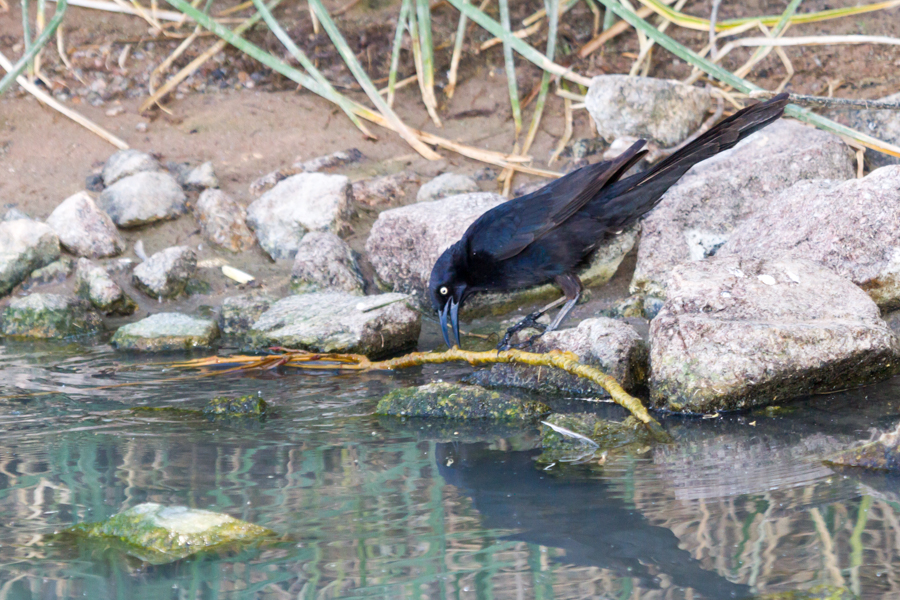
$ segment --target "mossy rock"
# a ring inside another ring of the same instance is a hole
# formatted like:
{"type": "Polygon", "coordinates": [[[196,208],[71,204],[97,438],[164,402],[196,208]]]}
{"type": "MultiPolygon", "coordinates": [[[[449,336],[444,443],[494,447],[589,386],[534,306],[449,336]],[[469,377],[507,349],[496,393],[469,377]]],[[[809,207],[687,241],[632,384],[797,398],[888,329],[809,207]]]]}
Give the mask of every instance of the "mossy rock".
{"type": "Polygon", "coordinates": [[[86,303],[77,299],[51,294],[42,294],[34,293],[24,297],[12,300],[3,312],[0,334],[11,337],[28,338],[56,339],[95,334],[105,329],[101,319],[96,312],[89,310],[86,303]]]}
{"type": "Polygon", "coordinates": [[[799,590],[783,592],[777,592],[754,596],[749,600],[856,600],[857,596],[849,589],[828,584],[823,584],[814,587],[809,590],[799,590]]]}
{"type": "Polygon", "coordinates": [[[846,467],[858,467],[875,470],[885,470],[895,472],[900,472],[900,425],[896,429],[882,434],[876,440],[854,448],[849,449],[825,460],[826,463],[846,467]]]}
{"type": "Polygon", "coordinates": [[[263,399],[255,395],[248,395],[236,398],[218,397],[211,400],[205,405],[202,411],[204,415],[217,417],[226,416],[243,416],[260,417],[265,415],[268,410],[268,405],[263,399]]]}
{"type": "Polygon", "coordinates": [[[273,531],[223,514],[180,506],[167,507],[154,503],[144,503],[122,512],[102,522],[81,524],[72,527],[66,532],[80,537],[102,539],[115,542],[127,553],[151,564],[166,564],[202,551],[208,551],[239,543],[250,543],[275,535],[273,531]]]}
{"type": "Polygon", "coordinates": [[[607,451],[628,446],[641,447],[654,443],[652,435],[637,419],[631,416],[620,422],[606,420],[592,413],[574,413],[564,414],[556,413],[545,419],[542,431],[542,446],[544,451],[539,458],[539,462],[556,462],[562,460],[570,460],[574,457],[583,457],[588,460],[593,456],[598,456],[607,451]],[[563,434],[553,429],[550,425],[565,429],[585,437],[594,442],[595,446],[585,440],[563,434]]]}
{"type": "Polygon", "coordinates": [[[428,384],[414,388],[404,388],[395,390],[381,399],[375,409],[376,415],[459,419],[463,420],[488,419],[500,421],[532,421],[551,411],[547,405],[536,401],[527,400],[502,392],[489,390],[476,386],[441,382],[428,384]]]}

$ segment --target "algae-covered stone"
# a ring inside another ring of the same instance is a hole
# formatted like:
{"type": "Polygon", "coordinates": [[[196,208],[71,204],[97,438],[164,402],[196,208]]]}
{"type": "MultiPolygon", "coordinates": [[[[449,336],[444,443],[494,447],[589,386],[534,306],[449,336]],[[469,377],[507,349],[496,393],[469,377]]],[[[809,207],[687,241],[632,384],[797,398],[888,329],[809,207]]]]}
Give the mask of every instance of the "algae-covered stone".
{"type": "Polygon", "coordinates": [[[857,596],[849,589],[845,587],[841,587],[831,584],[823,584],[812,587],[808,590],[797,590],[767,593],[751,597],[747,600],[857,600],[857,596]]]}
{"type": "Polygon", "coordinates": [[[59,259],[31,273],[26,284],[26,288],[32,285],[39,284],[58,283],[63,281],[71,274],[75,264],[70,258],[64,256],[59,259]]]}
{"type": "Polygon", "coordinates": [[[552,462],[564,459],[570,459],[575,456],[585,458],[614,449],[630,445],[643,446],[653,443],[653,437],[645,427],[634,417],[629,417],[620,422],[606,420],[592,413],[578,413],[564,414],[556,413],[551,415],[543,422],[542,433],[542,446],[544,451],[539,459],[540,462],[552,462]]]}
{"type": "Polygon", "coordinates": [[[28,219],[17,219],[0,222],[0,297],[7,294],[33,271],[49,264],[57,259],[60,253],[60,245],[58,236],[48,225],[28,219]]]}
{"type": "Polygon", "coordinates": [[[879,470],[900,471],[900,425],[893,430],[882,434],[875,440],[864,445],[846,450],[833,457],[828,458],[826,462],[837,465],[879,470]]]}
{"type": "Polygon", "coordinates": [[[454,384],[441,382],[428,384],[414,388],[403,388],[395,390],[382,398],[376,407],[375,413],[379,415],[418,417],[432,417],[469,420],[476,419],[489,419],[503,421],[526,421],[533,420],[550,411],[549,407],[542,403],[523,399],[502,392],[487,390],[478,386],[454,384]]]}
{"type": "Polygon", "coordinates": [[[272,530],[219,513],[180,506],[166,506],[147,502],[126,510],[100,523],[79,524],[69,530],[73,534],[96,538],[111,539],[123,544],[126,553],[152,564],[166,564],[202,551],[207,551],[238,543],[249,543],[276,535],[272,530]]]}
{"type": "Polygon", "coordinates": [[[112,338],[111,343],[120,349],[153,352],[159,352],[208,348],[219,335],[218,326],[214,320],[195,317],[178,313],[159,313],[136,322],[120,327],[112,338]]]}
{"type": "Polygon", "coordinates": [[[258,417],[264,415],[268,409],[267,403],[261,398],[255,395],[247,395],[238,398],[218,397],[211,400],[203,407],[202,414],[209,416],[253,416],[258,417]]]}
{"type": "Polygon", "coordinates": [[[12,300],[3,312],[0,334],[11,337],[54,339],[93,334],[103,330],[103,324],[99,315],[88,309],[88,304],[78,299],[52,294],[34,294],[12,300]]]}

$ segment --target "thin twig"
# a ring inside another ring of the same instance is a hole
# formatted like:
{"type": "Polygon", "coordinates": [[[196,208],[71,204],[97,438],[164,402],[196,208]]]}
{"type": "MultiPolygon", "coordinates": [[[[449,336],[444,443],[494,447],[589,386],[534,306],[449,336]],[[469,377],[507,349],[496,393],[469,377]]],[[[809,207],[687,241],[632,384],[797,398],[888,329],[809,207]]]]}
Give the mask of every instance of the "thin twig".
{"type": "Polygon", "coordinates": [[[712,0],[712,6],[709,23],[709,34],[710,55],[713,61],[718,60],[718,51],[716,45],[716,23],[721,0],[712,0]]]}
{"type": "Polygon", "coordinates": [[[565,148],[572,136],[573,132],[573,118],[572,101],[568,98],[564,98],[565,127],[563,135],[560,139],[555,150],[548,161],[548,165],[552,165],[558,158],[565,148]]]}
{"type": "MultiPolygon", "coordinates": [[[[806,95],[790,93],[790,102],[802,106],[813,108],[865,109],[874,110],[900,110],[900,102],[891,102],[879,100],[853,99],[806,95]]],[[[749,98],[768,99],[774,97],[777,93],[761,90],[748,93],[749,98]]]]}
{"type": "MultiPolygon", "coordinates": [[[[136,16],[140,16],[138,9],[128,5],[120,6],[113,2],[102,0],[69,0],[68,4],[78,7],[136,16]]],[[[158,20],[163,20],[175,22],[183,21],[186,17],[182,14],[175,11],[158,11],[154,17],[158,20]]],[[[48,0],[51,2],[57,2],[60,0],[48,0]]]]}
{"type": "MultiPolygon", "coordinates": [[[[630,29],[630,25],[626,21],[621,21],[606,27],[607,18],[604,18],[604,30],[579,49],[578,54],[579,58],[585,58],[600,48],[607,42],[622,34],[630,29]]],[[[650,16],[653,12],[650,8],[642,7],[636,13],[643,18],[650,16]]],[[[607,9],[605,14],[613,17],[614,13],[607,9]]]]}

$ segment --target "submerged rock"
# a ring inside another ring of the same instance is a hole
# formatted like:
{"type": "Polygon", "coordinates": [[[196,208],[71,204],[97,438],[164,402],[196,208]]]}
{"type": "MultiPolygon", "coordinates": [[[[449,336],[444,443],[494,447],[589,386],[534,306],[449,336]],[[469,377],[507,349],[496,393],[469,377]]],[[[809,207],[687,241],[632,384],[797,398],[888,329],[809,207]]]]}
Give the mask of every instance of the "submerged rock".
{"type": "Polygon", "coordinates": [[[283,180],[247,208],[247,223],[255,231],[261,247],[274,259],[294,258],[300,241],[307,231],[329,231],[340,233],[348,228],[347,220],[352,212],[349,181],[345,176],[314,173],[303,173],[283,180]]]}
{"type": "Polygon", "coordinates": [[[0,222],[0,296],[6,295],[32,272],[55,261],[59,257],[60,249],[58,236],[48,225],[27,219],[19,219],[0,222]]]}
{"type": "Polygon", "coordinates": [[[220,330],[224,336],[239,336],[247,333],[262,314],[266,312],[276,300],[265,292],[253,292],[247,294],[226,298],[222,304],[219,321],[220,330]]]}
{"type": "Polygon", "coordinates": [[[14,298],[3,311],[0,333],[4,336],[26,338],[59,339],[97,333],[104,329],[101,318],[96,312],[89,310],[86,303],[77,299],[53,294],[34,293],[21,298],[14,298]]]}
{"type": "Polygon", "coordinates": [[[129,149],[116,152],[109,158],[103,168],[102,175],[102,181],[105,186],[110,186],[122,179],[140,172],[154,172],[160,170],[160,166],[157,160],[149,154],[145,152],[133,149],[129,149]]]}
{"type": "Polygon", "coordinates": [[[259,417],[264,415],[268,410],[268,406],[266,402],[257,395],[248,395],[236,398],[218,397],[211,400],[204,406],[202,413],[208,416],[248,416],[259,417]]]}
{"type": "Polygon", "coordinates": [[[135,267],[133,274],[133,282],[136,287],[149,296],[157,298],[174,298],[184,293],[189,280],[196,272],[197,261],[196,254],[188,246],[178,246],[165,249],[150,256],[148,260],[135,267]]]}
{"type": "Polygon", "coordinates": [[[641,422],[633,417],[627,417],[624,422],[609,421],[591,413],[556,413],[547,417],[542,423],[542,442],[543,452],[537,461],[545,463],[561,461],[570,462],[583,462],[591,460],[605,452],[628,445],[639,445],[643,446],[654,443],[653,438],[641,422]]]}
{"type": "Polygon", "coordinates": [[[752,216],[740,222],[720,252],[724,256],[734,255],[758,258],[799,257],[819,262],[866,290],[883,311],[900,308],[900,186],[900,165],[892,165],[877,170],[864,178],[840,182],[824,180],[803,181],[774,195],[752,216]]]}
{"type": "Polygon", "coordinates": [[[121,179],[103,191],[97,199],[98,206],[109,215],[117,226],[125,228],[137,227],[162,220],[174,219],[186,212],[186,197],[181,187],[171,175],[159,172],[142,172],[121,179]]]}
{"type": "Polygon", "coordinates": [[[362,297],[345,293],[328,292],[303,294],[288,297],[278,301],[257,320],[249,334],[258,347],[277,345],[320,352],[364,354],[371,357],[393,353],[415,345],[421,329],[420,314],[408,305],[409,297],[402,294],[386,294],[362,297]]]}
{"type": "Polygon", "coordinates": [[[651,401],[656,407],[672,411],[701,413],[748,408],[783,402],[790,398],[873,382],[894,374],[900,365],[900,342],[880,317],[879,309],[861,289],[822,266],[802,259],[763,261],[726,257],[677,266],[669,281],[669,297],[660,314],[651,322],[651,401]]]}
{"type": "Polygon", "coordinates": [[[834,135],[783,119],[755,133],[732,149],[717,155],[695,166],[675,185],[667,191],[660,203],[643,221],[637,262],[630,291],[665,297],[665,283],[672,268],[679,264],[699,260],[713,255],[725,244],[740,221],[771,205],[770,195],[791,186],[799,180],[821,178],[842,180],[852,178],[855,173],[853,155],[841,139],[834,135]]]}
{"type": "Polygon", "coordinates": [[[125,243],[109,215],[102,211],[88,194],[82,191],[64,200],[48,217],[47,223],[56,233],[63,247],[74,255],[95,258],[114,256],[125,250],[125,243]]]}
{"type": "Polygon", "coordinates": [[[708,91],[672,80],[622,75],[601,75],[592,79],[585,101],[587,109],[597,126],[598,134],[608,141],[625,136],[650,139],[664,146],[674,146],[682,141],[700,127],[710,105],[710,95],[708,91]]]}
{"type": "Polygon", "coordinates": [[[226,193],[216,189],[208,189],[200,195],[194,208],[194,212],[199,223],[204,237],[211,242],[231,252],[242,252],[251,248],[255,242],[255,237],[246,224],[246,210],[226,193]]]}
{"type": "Polygon", "coordinates": [[[826,462],[837,465],[878,470],[900,471],[900,424],[894,430],[882,433],[875,440],[854,448],[849,449],[826,459],[826,462]]]}
{"type": "MultiPolygon", "coordinates": [[[[633,390],[646,382],[648,367],[648,349],[638,333],[628,324],[618,320],[600,317],[583,320],[577,327],[550,332],[536,340],[531,351],[541,353],[557,350],[573,352],[582,363],[596,367],[617,380],[627,390],[633,390]]],[[[604,389],[588,380],[551,367],[540,367],[518,364],[495,364],[488,370],[479,371],[472,377],[480,385],[524,388],[550,394],[565,394],[606,398],[610,396],[604,389]]]]}
{"type": "MultiPolygon", "coordinates": [[[[432,267],[442,252],[459,239],[471,223],[486,211],[506,201],[504,197],[491,193],[474,193],[455,196],[436,202],[419,203],[381,212],[373,226],[366,244],[366,251],[381,285],[385,288],[397,292],[413,294],[421,305],[431,308],[425,292],[432,267]]],[[[637,236],[637,229],[632,227],[604,244],[598,249],[588,265],[579,275],[586,287],[602,284],[612,277],[624,257],[634,244],[637,236]]],[[[526,290],[502,294],[486,294],[475,296],[468,301],[465,308],[468,314],[490,312],[499,312],[524,303],[542,300],[559,294],[558,287],[548,284],[526,290]]]]}
{"type": "Polygon", "coordinates": [[[88,259],[83,258],[78,261],[76,273],[76,293],[81,297],[87,300],[95,307],[107,315],[119,315],[124,316],[133,314],[137,308],[136,304],[110,276],[106,269],[93,263],[88,259]]]}
{"type": "Polygon", "coordinates": [[[397,389],[382,398],[376,406],[375,414],[408,417],[425,417],[469,420],[476,419],[488,419],[502,421],[529,421],[534,420],[550,411],[549,407],[539,402],[518,398],[512,395],[475,386],[441,382],[428,384],[418,387],[397,389]]]}
{"type": "Polygon", "coordinates": [[[249,543],[275,535],[271,530],[215,512],[179,506],[168,507],[148,502],[132,507],[100,523],[87,523],[74,526],[68,532],[93,538],[109,539],[121,543],[124,551],[148,563],[159,565],[175,561],[199,552],[213,550],[218,547],[240,543],[249,543]]]}
{"type": "Polygon", "coordinates": [[[215,320],[195,317],[179,313],[159,313],[121,327],[115,333],[111,341],[113,345],[122,350],[134,350],[148,352],[159,352],[187,350],[211,347],[213,342],[219,337],[219,331],[215,320]]]}
{"type": "Polygon", "coordinates": [[[471,177],[466,175],[454,173],[444,173],[432,179],[421,186],[418,191],[416,198],[417,202],[429,202],[452,196],[461,194],[474,193],[479,191],[479,187],[476,181],[471,177]]]}
{"type": "Polygon", "coordinates": [[[331,232],[310,232],[303,237],[298,247],[291,274],[291,286],[294,293],[304,293],[322,291],[341,291],[359,295],[363,295],[365,283],[353,252],[349,245],[331,232]]]}

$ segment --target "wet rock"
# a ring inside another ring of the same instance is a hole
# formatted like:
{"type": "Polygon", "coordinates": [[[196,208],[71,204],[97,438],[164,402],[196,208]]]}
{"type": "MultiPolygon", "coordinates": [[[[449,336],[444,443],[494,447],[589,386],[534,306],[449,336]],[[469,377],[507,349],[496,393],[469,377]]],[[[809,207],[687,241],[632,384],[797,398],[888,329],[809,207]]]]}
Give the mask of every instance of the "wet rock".
{"type": "Polygon", "coordinates": [[[665,283],[672,268],[676,265],[714,255],[726,242],[739,222],[771,204],[770,195],[805,179],[849,179],[855,175],[854,159],[846,145],[837,136],[808,127],[794,121],[782,119],[754,134],[733,148],[695,166],[674,186],[668,190],[658,206],[643,221],[637,263],[630,291],[665,297],[665,283]]]}
{"type": "Polygon", "coordinates": [[[417,202],[429,202],[455,195],[462,194],[474,193],[479,191],[479,187],[476,181],[471,177],[466,175],[454,173],[444,173],[427,182],[420,187],[416,195],[417,202]]]}
{"type": "Polygon", "coordinates": [[[43,267],[32,272],[29,277],[25,286],[26,288],[33,285],[37,285],[63,282],[72,272],[75,265],[73,260],[64,256],[59,259],[43,267]]]}
{"type": "Polygon", "coordinates": [[[219,323],[222,334],[226,336],[239,336],[247,333],[262,314],[268,310],[276,300],[264,292],[254,292],[248,294],[227,298],[223,301],[220,314],[219,323]]]}
{"type": "MultiPolygon", "coordinates": [[[[477,217],[507,199],[492,193],[475,193],[456,196],[432,203],[420,203],[381,212],[373,226],[366,244],[366,251],[382,287],[397,292],[413,294],[423,307],[430,307],[430,301],[424,296],[432,267],[442,252],[459,238],[477,217]]],[[[638,230],[633,226],[599,248],[588,265],[579,275],[586,287],[602,284],[610,279],[636,240],[638,230]]],[[[526,290],[502,294],[488,294],[475,296],[467,302],[465,309],[467,315],[489,312],[498,313],[520,304],[539,301],[559,294],[558,288],[549,284],[526,290]]]]}
{"type": "Polygon", "coordinates": [[[758,258],[801,257],[824,264],[837,274],[849,279],[868,292],[883,311],[900,308],[900,186],[900,165],[892,165],[877,170],[863,178],[840,182],[823,180],[803,181],[768,198],[767,204],[739,224],[719,252],[723,256],[735,255],[758,258]]]}
{"type": "Polygon", "coordinates": [[[880,470],[900,471],[900,425],[894,430],[882,433],[875,440],[854,448],[849,449],[827,459],[826,462],[841,466],[860,467],[869,469],[880,470]]]}
{"type": "Polygon", "coordinates": [[[749,408],[783,402],[790,398],[873,382],[896,373],[900,358],[900,342],[880,317],[879,308],[861,289],[819,264],[801,258],[769,261],[724,257],[677,266],[669,281],[669,296],[660,314],[651,323],[651,402],[657,407],[672,411],[702,413],[749,408]]]}
{"type": "Polygon", "coordinates": [[[121,545],[122,550],[150,564],[159,565],[169,563],[202,551],[210,551],[220,547],[252,542],[275,535],[271,530],[219,513],[180,506],[164,506],[154,503],[143,503],[121,512],[102,522],[75,525],[69,532],[78,535],[101,539],[121,545]]]}
{"type": "Polygon", "coordinates": [[[624,136],[650,139],[666,147],[678,144],[700,127],[710,105],[710,96],[708,91],[672,80],[622,75],[601,75],[593,78],[586,99],[586,106],[597,127],[599,135],[608,141],[624,136]]]}
{"type": "Polygon", "coordinates": [[[78,261],[76,273],[76,294],[88,301],[95,307],[107,315],[119,315],[124,316],[133,314],[137,308],[136,304],[110,276],[106,269],[93,263],[88,259],[83,258],[78,261]]]}
{"type": "Polygon", "coordinates": [[[365,283],[352,250],[347,243],[331,232],[309,232],[300,242],[292,269],[291,286],[294,293],[304,293],[322,291],[340,291],[363,296],[365,283]]]}
{"type": "MultiPolygon", "coordinates": [[[[550,332],[534,342],[533,352],[567,351],[575,354],[582,363],[595,367],[615,378],[626,390],[633,390],[646,382],[648,367],[648,348],[638,334],[629,324],[613,319],[601,317],[583,320],[577,327],[550,332]]],[[[477,371],[473,378],[476,383],[492,387],[515,387],[533,390],[548,394],[568,394],[580,396],[609,398],[609,394],[601,387],[587,380],[551,367],[538,367],[516,364],[495,364],[488,370],[477,371]]]]}
{"type": "Polygon", "coordinates": [[[823,584],[813,586],[809,589],[802,589],[765,593],[753,596],[747,600],[857,600],[858,596],[849,588],[831,584],[823,584]]]}
{"type": "Polygon", "coordinates": [[[400,200],[405,197],[404,185],[419,181],[412,173],[401,172],[395,174],[361,180],[352,184],[352,197],[359,204],[370,207],[380,207],[400,200]]]}
{"type": "MultiPolygon", "coordinates": [[[[856,110],[850,111],[833,111],[831,117],[857,130],[894,145],[900,144],[900,112],[893,110],[856,110]]],[[[868,150],[865,154],[866,165],[873,170],[883,166],[900,164],[900,158],[874,151],[868,150]]],[[[886,102],[900,102],[900,92],[880,99],[886,102]]]]}
{"type": "Polygon", "coordinates": [[[100,316],[89,309],[86,303],[77,299],[58,295],[33,293],[27,296],[13,299],[3,312],[0,332],[3,336],[26,338],[58,339],[97,333],[104,329],[100,316]]]}
{"type": "Polygon", "coordinates": [[[259,417],[265,415],[268,410],[268,405],[262,398],[257,395],[248,395],[236,398],[218,397],[211,400],[204,406],[202,413],[208,416],[246,416],[259,417]]]}
{"type": "Polygon", "coordinates": [[[160,170],[160,166],[157,160],[147,153],[133,149],[119,151],[112,155],[107,161],[103,168],[102,175],[102,179],[105,186],[109,186],[122,179],[140,172],[154,172],[160,170]]]}
{"type": "Polygon", "coordinates": [[[68,198],[55,208],[47,219],[47,223],[56,233],[63,247],[73,255],[94,258],[114,256],[125,250],[125,243],[109,215],[102,211],[88,194],[82,191],[68,198]]]}
{"type": "Polygon", "coordinates": [[[393,353],[415,345],[418,339],[421,325],[419,312],[408,306],[409,297],[402,294],[386,294],[362,297],[350,294],[330,292],[326,293],[313,293],[291,296],[278,301],[257,320],[249,334],[257,346],[277,345],[320,352],[364,354],[371,357],[393,353]]]}
{"type": "Polygon", "coordinates": [[[351,149],[346,151],[340,151],[327,155],[317,157],[308,161],[298,161],[289,167],[278,169],[254,180],[250,185],[250,193],[257,196],[273,188],[280,182],[292,176],[302,173],[312,173],[360,162],[364,157],[358,149],[351,149]]]}
{"type": "Polygon", "coordinates": [[[593,460],[607,451],[631,445],[645,446],[653,443],[653,439],[645,427],[635,418],[629,417],[623,422],[609,421],[591,413],[553,413],[542,422],[542,453],[538,459],[540,463],[560,462],[585,462],[593,460]]]}
{"type": "Polygon", "coordinates": [[[202,233],[207,240],[231,252],[242,252],[251,248],[255,242],[255,237],[246,224],[246,210],[226,193],[216,189],[207,189],[199,197],[194,208],[195,216],[200,224],[202,233]]]}
{"type": "Polygon", "coordinates": [[[645,319],[652,320],[657,316],[664,305],[665,300],[655,296],[644,296],[643,303],[643,315],[645,319]]]}
{"type": "Polygon", "coordinates": [[[188,246],[178,246],[165,249],[150,256],[148,260],[135,267],[133,274],[133,282],[136,287],[149,296],[156,298],[173,298],[184,293],[189,280],[196,272],[197,258],[195,253],[188,246]]]}
{"type": "Polygon", "coordinates": [[[344,176],[313,173],[304,173],[285,179],[249,206],[247,223],[255,231],[261,247],[274,259],[294,258],[301,239],[307,231],[329,231],[339,233],[348,228],[347,220],[352,212],[349,180],[344,176]]]}
{"type": "Polygon", "coordinates": [[[19,209],[14,207],[9,209],[0,220],[1,221],[29,220],[32,218],[24,212],[19,209]]]}
{"type": "Polygon", "coordinates": [[[115,333],[111,341],[114,346],[122,350],[133,350],[147,352],[157,352],[178,351],[209,348],[219,336],[219,330],[214,320],[190,316],[179,313],[158,313],[136,322],[122,326],[115,333]]]}
{"type": "Polygon", "coordinates": [[[60,253],[59,239],[54,231],[48,225],[28,219],[19,219],[0,222],[0,296],[6,295],[33,271],[49,264],[57,259],[60,253]]]}
{"type": "Polygon", "coordinates": [[[184,189],[191,191],[199,191],[219,187],[219,181],[215,173],[214,167],[212,162],[208,161],[192,169],[186,170],[181,177],[177,177],[178,183],[182,185],[184,189]]]}
{"type": "Polygon", "coordinates": [[[479,419],[488,419],[500,421],[532,421],[549,412],[549,407],[539,402],[518,398],[512,395],[496,391],[487,390],[478,386],[439,382],[412,388],[402,388],[394,390],[379,401],[375,410],[375,415],[440,418],[468,420],[479,419]]]}
{"type": "Polygon", "coordinates": [[[101,173],[94,173],[89,175],[85,179],[85,190],[89,192],[99,193],[103,191],[104,187],[103,178],[101,173]]]}
{"type": "Polygon", "coordinates": [[[616,302],[610,307],[601,311],[602,316],[616,319],[642,317],[644,316],[644,298],[639,295],[633,295],[616,302]]]}
{"type": "Polygon", "coordinates": [[[104,190],[97,199],[98,206],[109,215],[117,226],[125,228],[135,227],[163,220],[174,219],[185,213],[185,195],[182,189],[170,174],[158,172],[141,172],[121,179],[104,190]]]}

